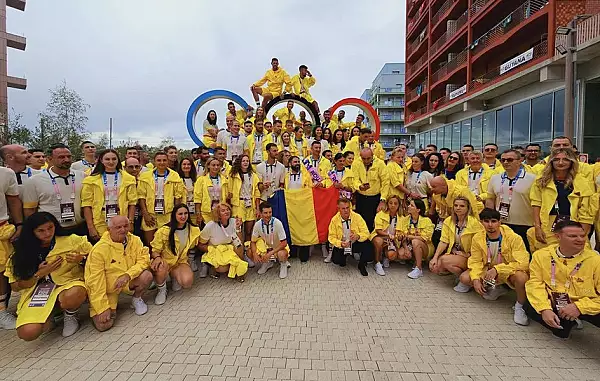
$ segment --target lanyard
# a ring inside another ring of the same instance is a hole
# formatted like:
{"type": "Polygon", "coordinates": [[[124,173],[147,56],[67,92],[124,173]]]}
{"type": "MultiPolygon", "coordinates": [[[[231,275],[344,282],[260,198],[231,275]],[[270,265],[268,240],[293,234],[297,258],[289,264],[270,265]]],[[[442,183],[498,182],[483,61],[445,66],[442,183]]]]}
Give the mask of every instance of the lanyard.
{"type": "Polygon", "coordinates": [[[260,143],[262,141],[263,137],[263,135],[261,134],[259,135],[255,134],[254,137],[256,143],[260,143]]]}
{"type": "Polygon", "coordinates": [[[469,170],[469,174],[472,174],[472,180],[477,180],[477,178],[480,178],[483,172],[483,168],[480,168],[480,170],[476,172],[469,170]]]}
{"type": "Polygon", "coordinates": [[[516,185],[518,180],[521,176],[523,172],[523,167],[521,167],[518,172],[516,176],[513,180],[509,179],[506,173],[502,174],[501,179],[502,177],[500,193],[503,201],[504,195],[503,191],[504,183],[508,178],[509,182],[508,199],[509,204],[512,200],[513,190],[516,185]]]}
{"type": "Polygon", "coordinates": [[[32,177],[32,171],[30,167],[27,167],[27,174],[28,178],[32,177]]]}
{"type": "Polygon", "coordinates": [[[210,176],[209,176],[213,186],[215,185],[218,186],[220,184],[220,180],[219,176],[214,177],[210,176]]]}
{"type": "MultiPolygon", "coordinates": [[[[59,202],[62,201],[62,196],[60,192],[60,190],[54,176],[53,178],[49,172],[47,172],[51,180],[52,184],[53,185],[56,197],[59,202]]],[[[75,174],[70,172],[69,176],[71,179],[72,190],[71,197],[71,201],[75,199],[76,190],[75,181],[75,174]]],[[[61,176],[56,176],[59,177],[61,176]]]]}
{"type": "Polygon", "coordinates": [[[163,177],[163,183],[162,192],[159,192],[158,185],[158,170],[155,170],[153,171],[155,183],[155,196],[157,196],[162,193],[163,197],[164,195],[164,189],[169,172],[167,168],[163,177]]]}
{"type": "Polygon", "coordinates": [[[93,167],[93,163],[91,163],[87,161],[84,159],[82,159],[82,163],[83,165],[88,167],[91,168],[93,167]]]}
{"type": "Polygon", "coordinates": [[[239,140],[240,136],[239,135],[237,136],[230,135],[230,145],[233,145],[233,140],[235,137],[236,141],[236,145],[239,144],[239,140]]]}
{"type": "MultiPolygon", "coordinates": [[[[105,197],[105,201],[109,201],[109,196],[106,171],[102,174],[103,176],[104,191],[105,197]]],[[[119,173],[115,171],[114,183],[113,188],[116,188],[116,192],[117,198],[119,194],[119,190],[118,181],[119,173]]]]}
{"type": "Polygon", "coordinates": [[[267,244],[273,246],[274,242],[274,219],[272,216],[269,222],[265,224],[264,220],[261,220],[261,229],[264,237],[267,242],[267,244]],[[266,231],[265,233],[265,229],[266,227],[266,231]]]}
{"type": "MultiPolygon", "coordinates": [[[[221,228],[225,236],[226,237],[230,237],[231,239],[231,236],[227,233],[226,228],[228,228],[230,226],[231,222],[231,220],[229,220],[227,225],[225,228],[221,222],[218,222],[218,224],[221,228]]],[[[235,236],[235,233],[234,234],[235,236]]]]}
{"type": "Polygon", "coordinates": [[[421,169],[417,174],[417,179],[416,177],[415,185],[417,184],[421,184],[419,183],[420,177],[423,171],[421,169]]]}
{"type": "Polygon", "coordinates": [[[313,167],[318,168],[321,159],[316,160],[312,158],[311,157],[312,165],[313,167]]]}
{"type": "Polygon", "coordinates": [[[390,216],[390,223],[388,227],[388,234],[394,234],[396,229],[397,221],[397,216],[390,216]]]}
{"type": "Polygon", "coordinates": [[[418,218],[417,221],[413,221],[413,220],[411,216],[409,223],[409,230],[411,226],[415,229],[419,228],[418,227],[418,220],[419,222],[418,218]]]}
{"type": "MultiPolygon", "coordinates": [[[[500,235],[498,242],[498,251],[496,257],[496,264],[499,264],[503,262],[501,250],[502,244],[502,235],[500,235]]],[[[491,241],[488,239],[486,239],[487,249],[487,264],[490,265],[492,261],[492,256],[491,241]]]]}
{"type": "MultiPolygon", "coordinates": [[[[565,283],[565,292],[566,290],[567,292],[570,287],[572,278],[573,278],[580,269],[582,265],[583,261],[576,264],[576,265],[569,275],[566,282],[565,283]]],[[[553,288],[556,287],[556,262],[554,258],[552,256],[551,261],[551,285],[553,288]]]]}

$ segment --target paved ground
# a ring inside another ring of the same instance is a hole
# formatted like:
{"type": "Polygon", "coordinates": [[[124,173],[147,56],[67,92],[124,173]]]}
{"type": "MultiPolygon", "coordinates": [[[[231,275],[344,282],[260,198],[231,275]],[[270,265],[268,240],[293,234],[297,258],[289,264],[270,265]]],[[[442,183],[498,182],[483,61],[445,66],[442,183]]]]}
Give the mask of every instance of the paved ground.
{"type": "MultiPolygon", "coordinates": [[[[309,264],[303,265],[294,260],[288,280],[279,280],[276,266],[261,278],[253,272],[243,285],[226,279],[197,281],[192,290],[170,295],[166,304],[161,307],[149,303],[149,313],[137,318],[128,307],[128,299],[122,299],[116,326],[106,333],[95,332],[88,318],[84,320],[82,329],[71,338],[63,339],[58,329],[35,342],[27,343],[18,340],[14,332],[0,331],[0,379],[21,380],[239,380],[431,380],[566,379],[587,380],[600,379],[600,330],[586,323],[585,330],[575,332],[570,341],[557,340],[539,326],[519,327],[512,322],[513,295],[494,302],[486,302],[473,293],[465,295],[452,292],[452,278],[427,274],[422,280],[412,281],[405,276],[409,270],[397,264],[386,277],[379,277],[371,269],[369,278],[362,278],[354,266],[343,269],[322,263],[320,258],[313,256],[309,264]]],[[[145,298],[152,301],[153,293],[145,298]]]]}

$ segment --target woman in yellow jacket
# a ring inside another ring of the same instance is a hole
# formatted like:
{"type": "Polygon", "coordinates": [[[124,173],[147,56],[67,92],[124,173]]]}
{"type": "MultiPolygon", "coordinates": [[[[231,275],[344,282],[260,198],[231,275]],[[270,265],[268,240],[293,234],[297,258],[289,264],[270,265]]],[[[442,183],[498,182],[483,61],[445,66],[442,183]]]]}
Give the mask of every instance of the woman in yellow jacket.
{"type": "Polygon", "coordinates": [[[308,140],[304,136],[304,132],[302,127],[298,126],[294,128],[294,139],[289,143],[296,148],[296,152],[297,154],[302,160],[310,155],[310,148],[308,144],[308,140]]]}
{"type": "Polygon", "coordinates": [[[491,177],[495,172],[487,167],[482,165],[483,155],[480,151],[472,151],[467,158],[468,166],[459,170],[456,174],[456,178],[455,180],[456,184],[469,188],[475,196],[477,200],[479,209],[483,210],[484,206],[484,202],[487,197],[487,186],[491,177]]]}
{"type": "Polygon", "coordinates": [[[181,192],[184,188],[182,181],[178,173],[168,168],[168,159],[166,153],[162,152],[157,152],[154,156],[154,161],[155,169],[151,171],[146,171],[139,176],[138,183],[138,194],[140,210],[142,215],[142,228],[146,242],[151,242],[154,238],[154,234],[158,228],[168,223],[170,219],[170,214],[176,204],[180,204],[185,198],[185,194],[181,192]]]}
{"type": "Polygon", "coordinates": [[[233,217],[238,219],[243,223],[244,227],[241,238],[243,242],[249,242],[251,237],[255,221],[259,218],[258,208],[261,193],[257,185],[260,181],[258,176],[250,164],[250,157],[245,154],[238,157],[234,163],[229,176],[229,180],[227,184],[227,194],[226,198],[228,202],[232,207],[232,211],[233,217]]]}
{"type": "Polygon", "coordinates": [[[400,210],[401,201],[399,197],[394,195],[389,197],[386,201],[386,208],[378,212],[375,217],[374,229],[370,236],[370,239],[373,245],[375,261],[375,270],[378,275],[384,276],[385,272],[383,268],[389,268],[390,262],[399,258],[400,240],[397,231],[398,222],[401,217],[400,210]],[[381,264],[383,256],[383,266],[381,264]],[[385,255],[382,254],[385,249],[385,255]]]}
{"type": "Polygon", "coordinates": [[[398,196],[401,201],[400,208],[400,213],[403,213],[405,204],[403,205],[406,195],[410,193],[409,189],[405,185],[405,181],[408,171],[405,170],[402,148],[397,147],[391,152],[390,159],[387,164],[387,170],[390,182],[389,190],[388,194],[398,196]]]}
{"type": "Polygon", "coordinates": [[[360,185],[351,168],[346,168],[346,160],[342,153],[337,153],[334,158],[334,166],[331,170],[327,172],[327,175],[324,180],[325,187],[335,186],[340,192],[340,197],[351,199],[352,198],[352,194],[360,185]]]}
{"type": "Polygon", "coordinates": [[[185,204],[180,204],[174,207],[169,224],[158,229],[152,242],[151,267],[158,290],[155,300],[155,305],[161,305],[166,302],[167,294],[166,281],[168,274],[172,280],[172,291],[177,292],[183,288],[187,289],[191,288],[194,277],[193,272],[188,262],[188,254],[190,250],[196,247],[199,241],[200,231],[198,227],[191,224],[189,209],[185,204]]]}
{"type": "Polygon", "coordinates": [[[286,151],[290,152],[293,156],[298,156],[298,150],[297,148],[292,142],[291,134],[290,133],[286,131],[281,134],[281,137],[278,146],[280,152],[282,151],[286,151]]]}
{"type": "Polygon", "coordinates": [[[556,222],[569,219],[575,221],[580,222],[588,234],[593,224],[598,211],[598,195],[595,191],[594,186],[586,177],[578,173],[579,165],[578,159],[571,149],[556,149],[551,155],[548,163],[532,185],[530,193],[530,198],[533,208],[534,227],[528,230],[527,235],[531,250],[535,251],[557,242],[553,229],[556,222]]]}
{"type": "Polygon", "coordinates": [[[5,273],[13,291],[20,292],[20,299],[18,303],[16,327],[18,337],[27,341],[35,340],[44,332],[52,329],[51,314],[55,307],[62,309],[64,317],[63,337],[71,336],[78,330],[79,324],[76,316],[79,308],[87,299],[82,261],[92,250],[92,246],[85,237],[74,235],[66,236],[57,220],[52,214],[45,212],[36,212],[25,220],[20,238],[16,243],[15,252],[10,259],[5,273]]]}
{"type": "Polygon", "coordinates": [[[430,258],[434,252],[434,247],[431,241],[435,226],[432,222],[426,215],[426,207],[424,201],[419,199],[415,199],[409,201],[407,209],[408,215],[400,218],[397,229],[400,235],[399,239],[403,242],[402,246],[399,250],[399,259],[409,260],[414,258],[415,264],[408,277],[412,279],[417,279],[423,276],[423,270],[422,263],[430,258]]]}
{"type": "Polygon", "coordinates": [[[91,240],[97,242],[107,230],[107,220],[116,215],[128,216],[130,223],[130,231],[133,231],[134,216],[138,199],[136,183],[136,179],[122,169],[121,163],[115,150],[109,149],[100,153],[97,164],[91,174],[82,181],[81,204],[91,240]]]}
{"type": "Polygon", "coordinates": [[[212,210],[215,205],[226,202],[228,174],[226,175],[221,172],[221,162],[215,158],[209,158],[206,163],[207,173],[206,175],[198,178],[194,186],[194,199],[196,214],[196,224],[201,226],[204,221],[205,224],[212,220],[212,210]]]}
{"type": "MultiPolygon", "coordinates": [[[[448,271],[458,276],[466,270],[471,248],[471,242],[474,235],[483,229],[483,227],[473,212],[473,208],[467,197],[459,196],[454,199],[452,214],[443,221],[441,237],[435,253],[429,264],[430,270],[437,274],[448,271]]],[[[468,292],[470,287],[459,282],[454,289],[458,292],[468,292]]]]}

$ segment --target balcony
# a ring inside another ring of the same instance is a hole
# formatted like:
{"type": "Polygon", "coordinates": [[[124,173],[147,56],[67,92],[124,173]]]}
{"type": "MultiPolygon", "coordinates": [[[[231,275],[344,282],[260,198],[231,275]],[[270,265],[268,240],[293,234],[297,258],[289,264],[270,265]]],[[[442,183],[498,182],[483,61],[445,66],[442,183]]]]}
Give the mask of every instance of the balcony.
{"type": "Polygon", "coordinates": [[[6,4],[7,6],[18,10],[23,11],[25,10],[26,2],[26,0],[6,0],[6,4]]]}
{"type": "MultiPolygon", "coordinates": [[[[600,14],[597,13],[589,18],[582,20],[578,20],[576,28],[577,28],[576,39],[576,46],[579,47],[589,41],[600,37],[600,14]]],[[[556,35],[555,42],[555,46],[563,45],[563,47],[567,47],[567,35],[556,35]]],[[[560,55],[559,52],[555,54],[560,55]]]]}
{"type": "Polygon", "coordinates": [[[402,114],[380,114],[379,116],[380,122],[403,122],[404,120],[404,115],[402,114]]]}
{"type": "Polygon", "coordinates": [[[6,33],[7,42],[7,47],[24,51],[26,48],[26,38],[22,36],[17,35],[10,33],[6,33]]]}
{"type": "Polygon", "coordinates": [[[408,115],[408,122],[411,122],[424,115],[427,113],[428,109],[427,105],[424,105],[424,106],[412,112],[408,115]]]}
{"type": "Polygon", "coordinates": [[[407,11],[406,16],[407,18],[412,17],[415,11],[419,9],[421,0],[409,0],[407,6],[407,11]]]}
{"type": "Polygon", "coordinates": [[[381,101],[373,104],[374,107],[379,109],[388,108],[402,108],[405,106],[405,102],[403,100],[401,101],[381,101]]]}
{"type": "Polygon", "coordinates": [[[9,76],[7,76],[7,87],[24,90],[27,88],[27,80],[24,78],[9,76]]]}
{"type": "Polygon", "coordinates": [[[406,49],[406,53],[407,61],[414,54],[418,53],[422,53],[424,49],[421,48],[427,48],[427,44],[425,44],[428,38],[426,32],[427,32],[426,27],[419,35],[416,39],[407,45],[406,49]]]}
{"type": "Polygon", "coordinates": [[[433,43],[431,45],[429,49],[430,55],[433,59],[436,53],[444,46],[452,42],[455,38],[460,36],[462,34],[460,32],[463,26],[465,26],[468,18],[468,12],[466,10],[456,21],[455,20],[456,24],[448,29],[444,34],[433,43]]]}
{"type": "Polygon", "coordinates": [[[423,82],[414,87],[415,88],[405,95],[406,103],[407,105],[417,100],[423,95],[427,93],[427,88],[428,78],[425,78],[423,82]]]}
{"type": "Polygon", "coordinates": [[[412,64],[408,65],[406,69],[406,77],[409,78],[420,72],[427,65],[425,65],[427,61],[428,57],[428,55],[426,51],[419,59],[412,64]]]}
{"type": "Polygon", "coordinates": [[[459,53],[450,61],[445,64],[432,74],[431,78],[432,88],[436,86],[443,79],[449,75],[453,74],[457,70],[467,63],[467,50],[464,50],[459,53]]]}
{"type": "Polygon", "coordinates": [[[431,22],[431,35],[437,35],[437,30],[440,25],[443,25],[443,23],[450,15],[454,13],[454,11],[462,2],[466,2],[466,0],[448,0],[442,4],[435,14],[432,15],[431,22]]]}
{"type": "Polygon", "coordinates": [[[376,89],[379,90],[375,93],[378,94],[404,94],[404,90],[403,87],[387,87],[383,88],[381,87],[376,89]]]}
{"type": "Polygon", "coordinates": [[[417,12],[412,19],[408,22],[407,27],[407,31],[406,38],[407,40],[412,39],[414,33],[427,17],[426,18],[428,8],[427,5],[428,1],[423,1],[417,12]]]}
{"type": "Polygon", "coordinates": [[[479,14],[484,10],[486,9],[489,4],[495,1],[496,0],[473,0],[473,2],[470,9],[469,10],[469,16],[472,20],[473,22],[473,17],[478,14],[479,14]]]}
{"type": "Polygon", "coordinates": [[[380,131],[380,135],[390,135],[407,134],[407,130],[405,127],[395,128],[387,128],[382,126],[380,131]]]}

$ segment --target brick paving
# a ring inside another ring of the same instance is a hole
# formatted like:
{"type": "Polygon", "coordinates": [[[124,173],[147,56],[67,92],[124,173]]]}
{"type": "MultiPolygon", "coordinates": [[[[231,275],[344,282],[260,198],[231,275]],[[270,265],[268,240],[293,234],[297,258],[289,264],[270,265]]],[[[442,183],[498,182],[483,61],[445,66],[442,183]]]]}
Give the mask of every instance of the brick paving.
{"type": "Polygon", "coordinates": [[[170,293],[166,305],[153,306],[154,291],[146,296],[150,312],[139,318],[129,308],[129,298],[122,297],[115,327],[104,333],[96,332],[88,318],[83,319],[81,331],[66,340],[60,336],[61,327],[31,343],[20,341],[13,331],[0,331],[0,380],[209,380],[213,381],[246,380],[346,380],[350,381],[403,380],[468,380],[555,379],[600,380],[600,330],[586,323],[583,331],[575,331],[570,341],[558,340],[535,323],[527,327],[516,326],[512,320],[513,293],[495,302],[485,302],[474,293],[458,294],[452,290],[453,278],[428,274],[417,282],[407,278],[408,267],[393,264],[386,277],[378,277],[371,267],[369,277],[362,278],[351,260],[348,268],[324,264],[321,258],[313,256],[308,264],[302,265],[294,259],[287,280],[279,280],[277,265],[264,276],[257,276],[254,268],[243,285],[227,279],[198,279],[192,290],[170,293]]]}

